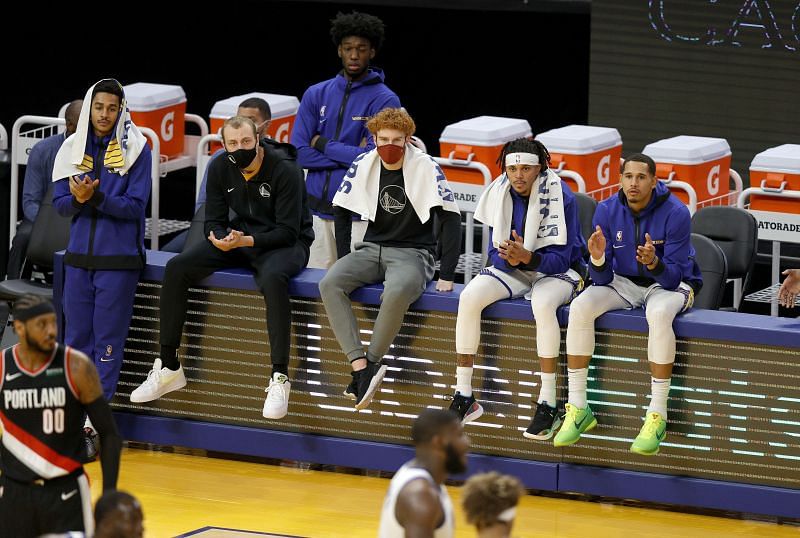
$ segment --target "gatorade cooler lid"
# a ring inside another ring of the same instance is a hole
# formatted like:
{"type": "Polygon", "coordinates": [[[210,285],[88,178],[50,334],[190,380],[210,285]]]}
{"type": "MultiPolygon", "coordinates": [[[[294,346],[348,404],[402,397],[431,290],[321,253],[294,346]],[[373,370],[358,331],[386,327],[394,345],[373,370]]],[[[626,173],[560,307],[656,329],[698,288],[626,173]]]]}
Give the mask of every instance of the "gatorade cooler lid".
{"type": "Polygon", "coordinates": [[[210,118],[217,118],[226,119],[235,115],[241,102],[248,98],[257,97],[264,99],[270,106],[271,115],[273,119],[290,116],[296,113],[299,107],[299,100],[294,96],[254,92],[231,97],[216,102],[211,109],[210,118]]]}
{"type": "Polygon", "coordinates": [[[527,120],[511,118],[488,116],[481,116],[463,120],[445,127],[440,137],[440,142],[462,144],[467,144],[478,146],[493,147],[518,138],[528,137],[532,135],[531,127],[527,120]]]}
{"type": "Polygon", "coordinates": [[[544,144],[548,151],[557,153],[578,154],[588,154],[618,146],[622,144],[622,140],[618,130],[614,128],[579,125],[572,125],[554,129],[538,134],[535,138],[544,144]]]}
{"type": "Polygon", "coordinates": [[[146,112],[179,104],[186,101],[186,96],[182,87],[178,85],[173,85],[137,82],[124,87],[125,96],[129,108],[137,112],[146,112]]]}
{"type": "Polygon", "coordinates": [[[796,144],[785,144],[768,149],[758,154],[752,159],[750,170],[795,174],[800,174],[800,145],[796,144]]]}
{"type": "Polygon", "coordinates": [[[726,139],[681,135],[670,138],[660,140],[647,145],[642,152],[658,162],[674,164],[698,164],[713,161],[731,155],[730,147],[726,139]]]}

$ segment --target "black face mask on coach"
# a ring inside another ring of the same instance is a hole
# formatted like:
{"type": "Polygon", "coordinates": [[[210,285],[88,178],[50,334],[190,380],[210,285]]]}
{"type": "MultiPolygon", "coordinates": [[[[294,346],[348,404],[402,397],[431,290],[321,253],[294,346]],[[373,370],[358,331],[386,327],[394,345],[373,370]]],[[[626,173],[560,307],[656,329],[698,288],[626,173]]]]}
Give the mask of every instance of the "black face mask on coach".
{"type": "Polygon", "coordinates": [[[237,166],[238,168],[243,169],[250,165],[255,158],[257,153],[257,145],[253,148],[249,149],[238,149],[232,152],[227,152],[227,156],[230,162],[237,166]]]}

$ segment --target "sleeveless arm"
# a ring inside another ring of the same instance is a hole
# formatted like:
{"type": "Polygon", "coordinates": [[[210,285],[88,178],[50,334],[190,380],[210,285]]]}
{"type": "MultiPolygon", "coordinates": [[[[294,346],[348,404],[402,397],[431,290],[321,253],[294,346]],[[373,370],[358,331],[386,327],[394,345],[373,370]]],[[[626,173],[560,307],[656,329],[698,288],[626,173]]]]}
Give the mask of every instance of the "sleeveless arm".
{"type": "Polygon", "coordinates": [[[401,490],[398,496],[395,512],[396,519],[405,530],[405,538],[432,538],[436,529],[441,525],[445,517],[438,494],[429,481],[423,478],[419,478],[411,481],[401,490]]]}

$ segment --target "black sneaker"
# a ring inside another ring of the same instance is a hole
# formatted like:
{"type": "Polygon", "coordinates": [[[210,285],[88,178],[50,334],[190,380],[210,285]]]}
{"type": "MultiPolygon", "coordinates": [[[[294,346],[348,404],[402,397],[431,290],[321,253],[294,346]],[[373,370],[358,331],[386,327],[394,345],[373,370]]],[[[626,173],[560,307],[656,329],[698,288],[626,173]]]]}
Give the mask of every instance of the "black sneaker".
{"type": "Polygon", "coordinates": [[[356,372],[351,372],[352,377],[351,381],[344,390],[343,393],[344,396],[352,400],[357,400],[357,379],[356,372]]]}
{"type": "Polygon", "coordinates": [[[561,424],[562,420],[558,413],[556,408],[551,407],[545,402],[538,404],[536,412],[530,425],[524,433],[523,431],[523,436],[530,439],[542,440],[546,440],[551,438],[561,424]]]}
{"type": "Polygon", "coordinates": [[[483,413],[483,409],[473,396],[466,397],[462,396],[460,392],[456,392],[452,399],[452,402],[449,409],[454,412],[460,417],[462,424],[465,424],[479,418],[483,413]]]}
{"type": "Polygon", "coordinates": [[[84,440],[85,452],[83,456],[84,458],[82,463],[89,463],[94,461],[97,459],[98,449],[98,433],[93,429],[88,427],[84,427],[84,440]]]}
{"type": "Polygon", "coordinates": [[[366,368],[356,372],[357,396],[357,402],[355,406],[356,410],[363,410],[370,404],[380,385],[384,377],[387,370],[387,366],[380,362],[376,364],[368,360],[366,368]]]}

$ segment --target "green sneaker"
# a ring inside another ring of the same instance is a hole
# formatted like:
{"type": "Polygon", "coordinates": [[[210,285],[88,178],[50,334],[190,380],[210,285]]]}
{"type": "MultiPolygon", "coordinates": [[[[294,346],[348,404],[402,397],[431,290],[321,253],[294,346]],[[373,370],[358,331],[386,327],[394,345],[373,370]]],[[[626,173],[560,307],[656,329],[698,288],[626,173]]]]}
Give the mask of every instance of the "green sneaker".
{"type": "Polygon", "coordinates": [[[643,455],[658,455],[660,442],[666,438],[666,429],[667,423],[659,413],[653,412],[647,415],[645,422],[638,435],[631,446],[630,451],[643,455]]]}
{"type": "Polygon", "coordinates": [[[581,434],[592,429],[597,425],[597,421],[588,405],[582,409],[566,403],[566,415],[563,424],[554,439],[554,446],[557,447],[572,445],[580,439],[581,434]]]}

